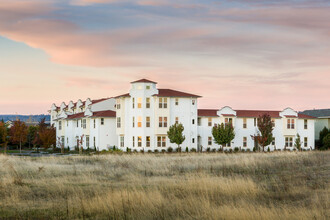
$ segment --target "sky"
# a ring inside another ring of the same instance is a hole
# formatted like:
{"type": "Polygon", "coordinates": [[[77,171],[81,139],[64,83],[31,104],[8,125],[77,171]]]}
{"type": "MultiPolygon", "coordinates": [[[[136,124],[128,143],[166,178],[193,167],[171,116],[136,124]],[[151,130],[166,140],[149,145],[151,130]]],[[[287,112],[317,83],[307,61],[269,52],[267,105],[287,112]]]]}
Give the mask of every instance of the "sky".
{"type": "Polygon", "coordinates": [[[168,88],[200,95],[197,107],[219,109],[224,106],[230,106],[234,109],[282,110],[288,106],[298,111],[308,109],[330,108],[330,0],[324,0],[202,0],[31,0],[0,0],[0,114],[46,114],[53,102],[59,105],[63,102],[110,97],[129,92],[130,82],[143,78],[158,82],[158,88],[168,88]]]}

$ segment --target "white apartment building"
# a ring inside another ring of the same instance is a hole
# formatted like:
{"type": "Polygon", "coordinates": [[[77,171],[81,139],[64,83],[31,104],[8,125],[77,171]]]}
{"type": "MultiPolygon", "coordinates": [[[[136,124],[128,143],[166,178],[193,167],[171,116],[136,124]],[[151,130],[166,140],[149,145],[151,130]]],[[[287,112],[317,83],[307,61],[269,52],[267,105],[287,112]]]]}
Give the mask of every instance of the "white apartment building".
{"type": "Polygon", "coordinates": [[[70,101],[68,105],[63,102],[58,108],[54,103],[51,108],[51,123],[55,125],[58,138],[61,144],[72,149],[77,146],[79,140],[83,140],[82,144],[84,148],[94,148],[98,150],[107,149],[114,146],[124,151],[130,150],[135,151],[159,151],[166,150],[171,146],[174,150],[178,145],[170,143],[167,134],[169,127],[175,123],[183,123],[184,129],[185,141],[181,144],[182,150],[189,149],[204,150],[211,149],[218,149],[222,147],[214,143],[212,135],[212,126],[217,123],[232,123],[235,129],[235,137],[230,146],[224,146],[225,150],[237,148],[244,150],[252,150],[255,144],[252,138],[257,132],[256,121],[259,115],[268,114],[272,117],[274,124],[273,136],[274,140],[272,144],[267,146],[266,150],[272,150],[293,149],[296,135],[300,135],[303,149],[314,149],[314,117],[300,114],[288,107],[282,111],[269,111],[235,110],[229,107],[224,107],[220,109],[197,109],[197,100],[200,96],[170,89],[157,89],[157,83],[146,79],[142,79],[131,83],[131,89],[128,93],[111,98],[81,101],[74,103],[70,101]]]}

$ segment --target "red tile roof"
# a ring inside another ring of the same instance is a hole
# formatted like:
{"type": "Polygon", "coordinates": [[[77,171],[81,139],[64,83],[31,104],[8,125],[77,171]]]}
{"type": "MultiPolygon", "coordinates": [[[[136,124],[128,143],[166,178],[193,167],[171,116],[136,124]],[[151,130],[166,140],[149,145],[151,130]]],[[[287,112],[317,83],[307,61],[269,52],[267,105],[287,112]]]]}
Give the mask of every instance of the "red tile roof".
{"type": "Polygon", "coordinates": [[[217,113],[218,109],[198,109],[198,116],[203,116],[214,117],[218,117],[217,113]]]}
{"type": "Polygon", "coordinates": [[[202,96],[200,96],[188,93],[183,92],[170,89],[158,89],[158,91],[159,93],[154,95],[154,96],[165,97],[194,97],[198,98],[202,96]]]}
{"type": "Polygon", "coordinates": [[[82,113],[79,113],[71,115],[68,116],[67,119],[76,119],[84,117],[84,112],[80,112],[82,113]]]}
{"type": "Polygon", "coordinates": [[[141,79],[136,81],[130,82],[133,83],[152,83],[157,84],[157,82],[154,82],[147,79],[141,79]]]}
{"type": "Polygon", "coordinates": [[[316,117],[311,116],[303,114],[298,113],[298,118],[309,119],[315,119],[316,117]]]}
{"type": "Polygon", "coordinates": [[[114,97],[115,98],[128,97],[130,97],[130,95],[131,94],[128,93],[124,94],[114,97]]]}
{"type": "Polygon", "coordinates": [[[111,99],[109,98],[103,98],[101,99],[94,100],[90,101],[93,103],[91,104],[96,104],[96,103],[104,101],[108,99],[111,99]]]}
{"type": "Polygon", "coordinates": [[[224,116],[234,116],[235,118],[235,115],[233,114],[221,114],[224,116]]]}
{"type": "Polygon", "coordinates": [[[283,115],[287,118],[297,118],[297,116],[293,115],[283,115]]]}
{"type": "Polygon", "coordinates": [[[93,112],[93,116],[91,117],[116,117],[116,112],[114,111],[109,110],[105,111],[101,111],[93,112]]]}
{"type": "Polygon", "coordinates": [[[273,118],[280,118],[280,114],[279,116],[280,111],[276,111],[260,110],[235,110],[236,112],[237,117],[258,117],[263,115],[266,114],[270,115],[273,118]]]}

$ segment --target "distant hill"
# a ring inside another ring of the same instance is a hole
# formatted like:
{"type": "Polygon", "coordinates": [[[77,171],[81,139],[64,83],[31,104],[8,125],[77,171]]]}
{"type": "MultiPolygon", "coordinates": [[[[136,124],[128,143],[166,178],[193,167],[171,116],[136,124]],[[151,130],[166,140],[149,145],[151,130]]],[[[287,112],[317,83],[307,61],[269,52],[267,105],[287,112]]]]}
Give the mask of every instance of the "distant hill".
{"type": "Polygon", "coordinates": [[[40,119],[46,118],[46,122],[49,121],[50,121],[50,115],[46,115],[43,114],[39,115],[0,115],[0,120],[2,120],[2,118],[5,122],[9,120],[15,121],[17,117],[20,120],[25,122],[28,121],[28,120],[32,122],[39,122],[42,120],[40,119]],[[30,120],[28,119],[32,119],[30,120]]]}

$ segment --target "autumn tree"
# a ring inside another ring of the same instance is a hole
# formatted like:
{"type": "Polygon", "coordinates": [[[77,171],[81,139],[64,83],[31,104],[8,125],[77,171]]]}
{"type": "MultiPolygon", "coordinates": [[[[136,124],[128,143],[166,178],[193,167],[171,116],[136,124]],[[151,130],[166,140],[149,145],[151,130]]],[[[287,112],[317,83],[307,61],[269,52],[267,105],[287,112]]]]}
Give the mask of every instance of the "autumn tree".
{"type": "Polygon", "coordinates": [[[37,127],[38,127],[37,133],[33,142],[35,145],[39,146],[43,145],[42,140],[41,142],[40,136],[39,134],[43,132],[46,128],[47,130],[47,126],[45,122],[46,119],[44,118],[42,118],[37,127]]]}
{"type": "Polygon", "coordinates": [[[14,121],[13,126],[10,128],[11,140],[14,144],[19,144],[20,150],[20,152],[21,154],[22,144],[26,143],[27,139],[28,128],[27,127],[25,123],[19,120],[15,120],[17,121],[14,121]]]}
{"type": "Polygon", "coordinates": [[[184,127],[181,123],[176,123],[171,126],[170,127],[167,133],[169,139],[171,143],[174,143],[178,145],[178,149],[180,149],[180,144],[182,144],[185,139],[185,136],[183,135],[184,127]]]}
{"type": "Polygon", "coordinates": [[[268,114],[264,114],[260,116],[259,115],[257,122],[258,130],[257,135],[251,137],[258,142],[257,143],[262,147],[262,151],[264,151],[264,147],[269,145],[272,142],[273,138],[272,132],[273,130],[273,126],[270,115],[268,114]]]}
{"type": "Polygon", "coordinates": [[[49,128],[45,128],[40,131],[39,132],[39,138],[42,146],[47,149],[53,145],[54,147],[56,144],[56,130],[53,126],[49,128]]]}
{"type": "Polygon", "coordinates": [[[330,133],[329,133],[323,138],[322,142],[323,146],[322,150],[328,150],[330,147],[330,133]]]}
{"type": "Polygon", "coordinates": [[[212,129],[212,133],[215,143],[222,146],[222,147],[227,145],[225,144],[230,144],[231,141],[235,138],[235,134],[233,126],[230,123],[225,126],[224,123],[220,123],[222,124],[215,124],[212,129]]]}
{"type": "Polygon", "coordinates": [[[0,144],[3,145],[4,149],[4,153],[6,154],[7,146],[9,137],[8,134],[8,129],[6,125],[3,121],[3,119],[0,123],[0,144]]]}

